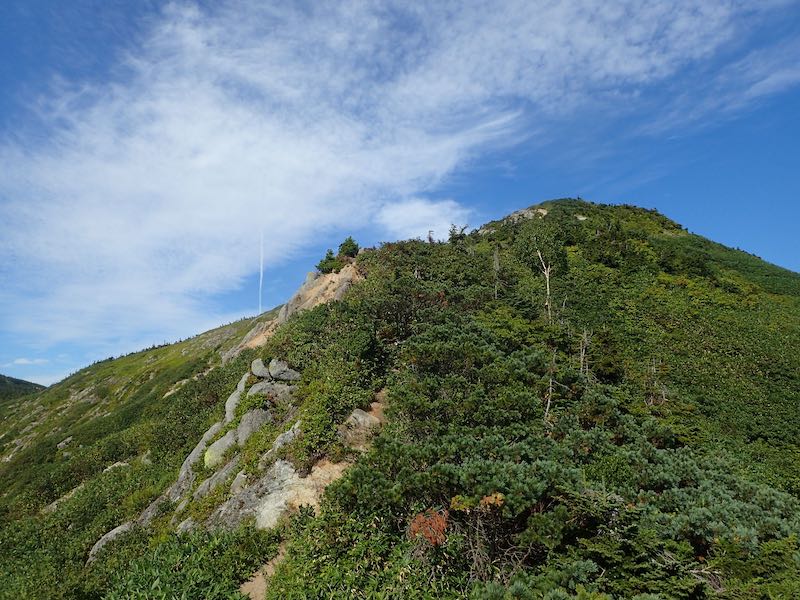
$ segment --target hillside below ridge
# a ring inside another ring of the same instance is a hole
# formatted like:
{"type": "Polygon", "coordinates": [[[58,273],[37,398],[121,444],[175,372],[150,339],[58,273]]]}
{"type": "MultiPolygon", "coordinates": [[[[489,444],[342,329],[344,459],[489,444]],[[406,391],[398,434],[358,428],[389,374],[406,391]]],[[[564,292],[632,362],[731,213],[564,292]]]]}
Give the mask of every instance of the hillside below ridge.
{"type": "Polygon", "coordinates": [[[0,560],[3,588],[19,597],[42,597],[34,581],[60,571],[66,584],[51,597],[131,597],[157,579],[164,591],[230,598],[256,571],[269,573],[254,589],[272,598],[315,597],[322,593],[367,597],[436,597],[747,598],[762,592],[785,598],[797,592],[800,401],[800,276],[694,235],[655,211],[566,199],[534,205],[468,233],[453,230],[447,243],[397,242],[366,250],[332,274],[313,273],[284,307],[182,342],[93,365],[4,413],[0,442],[0,542],[16,549],[0,560]]]}
{"type": "Polygon", "coordinates": [[[0,374],[0,402],[13,399],[43,390],[46,386],[0,374]]]}

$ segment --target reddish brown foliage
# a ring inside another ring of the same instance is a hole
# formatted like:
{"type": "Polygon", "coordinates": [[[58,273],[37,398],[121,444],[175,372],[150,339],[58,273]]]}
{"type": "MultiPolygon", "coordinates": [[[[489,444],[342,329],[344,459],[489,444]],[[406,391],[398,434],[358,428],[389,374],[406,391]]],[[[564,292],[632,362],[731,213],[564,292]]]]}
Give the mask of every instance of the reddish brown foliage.
{"type": "Polygon", "coordinates": [[[447,510],[439,512],[432,509],[427,509],[426,511],[416,514],[412,520],[409,527],[409,537],[416,539],[421,536],[432,546],[439,546],[445,543],[446,537],[445,532],[447,528],[448,514],[447,510]]]}

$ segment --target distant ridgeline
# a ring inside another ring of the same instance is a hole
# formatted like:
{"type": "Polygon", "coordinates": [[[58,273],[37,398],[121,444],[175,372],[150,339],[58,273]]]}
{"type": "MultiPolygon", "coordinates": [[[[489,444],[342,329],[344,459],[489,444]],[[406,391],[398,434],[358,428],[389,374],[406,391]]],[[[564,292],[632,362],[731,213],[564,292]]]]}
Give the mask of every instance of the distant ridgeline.
{"type": "Polygon", "coordinates": [[[697,599],[799,598],[800,589],[800,275],[701,238],[654,211],[561,199],[531,207],[470,232],[453,229],[448,242],[404,241],[358,252],[353,239],[329,254],[285,308],[175,344],[96,364],[38,394],[3,404],[0,442],[0,598],[236,598],[240,592],[266,598],[697,599]]]}
{"type": "Polygon", "coordinates": [[[0,375],[0,402],[40,391],[46,388],[42,385],[2,375],[0,375]]]}

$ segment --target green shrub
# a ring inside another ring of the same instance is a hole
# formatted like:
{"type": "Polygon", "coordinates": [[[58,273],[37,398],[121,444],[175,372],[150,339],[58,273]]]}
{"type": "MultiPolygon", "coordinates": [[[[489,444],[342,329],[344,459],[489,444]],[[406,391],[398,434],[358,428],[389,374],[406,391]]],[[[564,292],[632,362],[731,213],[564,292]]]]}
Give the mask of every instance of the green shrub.
{"type": "Polygon", "coordinates": [[[340,245],[338,251],[339,256],[354,258],[356,257],[359,251],[359,246],[357,242],[351,237],[353,236],[348,236],[340,245]]]}
{"type": "Polygon", "coordinates": [[[325,257],[315,266],[320,273],[326,274],[339,271],[344,266],[344,262],[338,257],[334,256],[333,251],[329,249],[326,253],[325,257]]]}

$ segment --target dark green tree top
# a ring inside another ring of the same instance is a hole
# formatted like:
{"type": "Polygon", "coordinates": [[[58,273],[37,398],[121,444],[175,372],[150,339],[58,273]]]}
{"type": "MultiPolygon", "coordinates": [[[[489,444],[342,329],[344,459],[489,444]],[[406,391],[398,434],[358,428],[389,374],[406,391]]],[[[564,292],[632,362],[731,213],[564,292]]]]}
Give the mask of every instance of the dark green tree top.
{"type": "Polygon", "coordinates": [[[357,255],[359,250],[359,246],[357,242],[351,237],[353,236],[348,236],[340,245],[338,250],[339,256],[345,256],[353,258],[357,255]]]}

